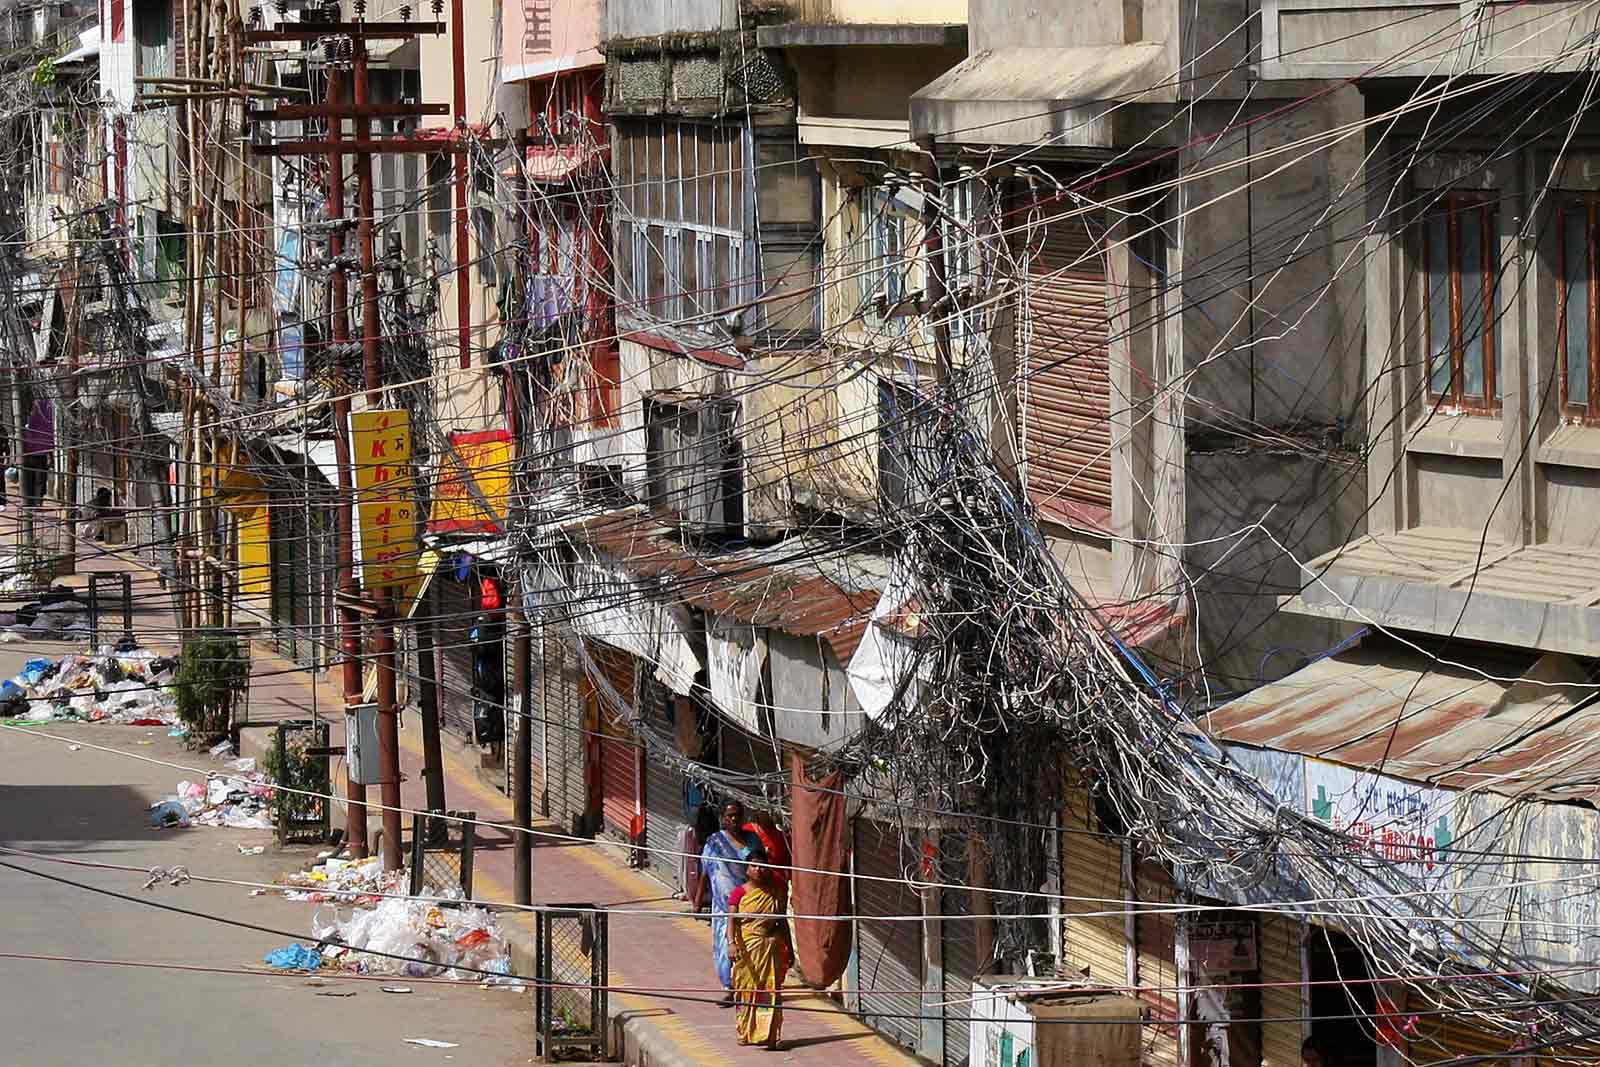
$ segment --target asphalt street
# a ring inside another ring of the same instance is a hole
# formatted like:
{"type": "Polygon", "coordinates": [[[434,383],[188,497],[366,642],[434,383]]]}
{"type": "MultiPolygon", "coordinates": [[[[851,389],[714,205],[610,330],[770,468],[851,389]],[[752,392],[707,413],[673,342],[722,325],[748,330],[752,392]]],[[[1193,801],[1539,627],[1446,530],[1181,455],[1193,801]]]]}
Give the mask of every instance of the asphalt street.
{"type": "MultiPolygon", "coordinates": [[[[0,866],[1,954],[0,995],[0,1062],[45,1067],[93,1064],[210,1067],[265,1063],[322,1067],[438,1063],[506,1065],[528,1063],[533,1057],[532,1001],[526,992],[400,980],[383,983],[266,972],[261,956],[291,939],[162,911],[0,866]],[[412,1036],[455,1044],[447,1050],[406,1044],[412,1036]],[[257,973],[200,972],[154,964],[249,970],[257,973]],[[384,993],[380,985],[410,985],[410,995],[384,993]],[[75,958],[78,962],[13,958],[16,954],[75,958]]],[[[145,810],[185,776],[171,768],[0,728],[0,843],[61,858],[150,867],[186,866],[195,873],[265,882],[311,861],[314,850],[278,851],[269,832],[200,827],[176,830],[150,829],[145,810]],[[240,846],[266,845],[262,855],[241,855],[240,846]]],[[[1,862],[166,904],[297,933],[307,942],[314,906],[270,895],[251,897],[243,887],[196,884],[143,890],[143,876],[1,855],[1,862]]],[[[200,767],[212,764],[207,753],[189,751],[163,729],[55,723],[36,729],[129,753],[200,767]]],[[[10,647],[0,659],[0,678],[12,674],[10,647]]]]}

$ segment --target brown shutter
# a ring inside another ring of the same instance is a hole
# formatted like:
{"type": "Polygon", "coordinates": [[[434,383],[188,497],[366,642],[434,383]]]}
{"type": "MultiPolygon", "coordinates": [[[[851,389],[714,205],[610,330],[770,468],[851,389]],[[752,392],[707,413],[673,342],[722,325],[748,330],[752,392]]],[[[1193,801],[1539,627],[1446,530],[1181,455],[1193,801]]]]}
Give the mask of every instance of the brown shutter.
{"type": "Polygon", "coordinates": [[[1109,329],[1108,292],[1103,245],[1104,224],[1102,212],[1078,215],[1067,201],[1048,198],[1038,213],[1050,222],[1024,228],[1029,260],[1021,342],[1026,348],[1020,392],[1029,494],[1044,513],[1083,526],[1109,530],[1112,474],[1108,350],[1109,329]]]}
{"type": "MultiPolygon", "coordinates": [[[[621,721],[612,702],[590,682],[587,687],[589,699],[598,707],[601,800],[603,818],[607,828],[631,840],[633,820],[639,809],[637,746],[627,725],[621,721]]],[[[635,698],[633,657],[623,652],[590,642],[587,647],[591,657],[610,685],[623,699],[632,702],[635,698]]]]}

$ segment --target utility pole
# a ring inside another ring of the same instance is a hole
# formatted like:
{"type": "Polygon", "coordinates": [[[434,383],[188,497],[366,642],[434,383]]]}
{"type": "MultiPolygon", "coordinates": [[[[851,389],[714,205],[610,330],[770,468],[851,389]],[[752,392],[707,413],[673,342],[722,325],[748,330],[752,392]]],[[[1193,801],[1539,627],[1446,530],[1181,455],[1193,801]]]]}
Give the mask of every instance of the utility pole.
{"type": "MultiPolygon", "coordinates": [[[[413,626],[418,658],[419,708],[423,737],[424,763],[423,771],[426,805],[429,811],[446,811],[439,715],[436,652],[436,592],[429,583],[426,604],[419,607],[413,626]]],[[[387,238],[385,260],[390,272],[390,298],[401,323],[411,323],[406,287],[404,250],[398,234],[390,233],[387,238]]],[[[448,827],[442,822],[430,821],[429,826],[444,832],[448,827]]]]}
{"type": "MultiPolygon", "coordinates": [[[[346,707],[362,700],[361,649],[361,622],[354,603],[360,598],[355,576],[354,543],[354,482],[349,426],[350,398],[341,384],[334,402],[333,415],[339,496],[335,519],[337,541],[337,599],[339,606],[342,689],[346,707]]],[[[349,291],[343,263],[344,239],[343,153],[339,150],[343,119],[337,115],[342,95],[342,70],[331,62],[327,68],[327,209],[330,222],[329,253],[332,264],[332,301],[330,331],[341,361],[349,343],[349,291]]],[[[352,777],[347,763],[346,776],[346,842],[350,854],[358,859],[368,856],[366,786],[352,777]]]]}
{"type": "MultiPolygon", "coordinates": [[[[370,407],[383,403],[382,361],[371,155],[437,150],[437,142],[407,137],[372,138],[370,120],[375,117],[415,117],[448,113],[445,105],[370,103],[367,40],[400,39],[445,32],[443,23],[369,22],[358,16],[354,21],[287,23],[275,29],[254,31],[246,36],[250,45],[292,40],[315,40],[338,36],[349,37],[352,69],[352,103],[344,106],[336,96],[337,66],[329,63],[330,93],[323,106],[282,106],[250,116],[262,120],[324,118],[329,122],[329,136],[322,141],[293,140],[253,146],[257,153],[269,156],[326,156],[330,158],[330,211],[336,232],[343,217],[342,192],[336,198],[343,154],[353,155],[357,187],[357,236],[361,274],[363,387],[370,407]],[[347,142],[334,132],[346,118],[354,122],[354,137],[347,142]]],[[[400,779],[395,665],[394,596],[390,588],[369,589],[365,605],[355,593],[353,558],[347,579],[344,564],[350,538],[341,537],[341,612],[347,704],[360,701],[360,644],[351,641],[349,614],[363,608],[373,619],[371,655],[377,674],[379,760],[382,768],[383,858],[387,870],[401,866],[400,779]]],[[[334,413],[340,449],[341,529],[349,532],[355,481],[350,451],[348,398],[334,413]]],[[[348,827],[353,849],[366,840],[365,790],[347,782],[351,802],[348,827]],[[362,804],[358,825],[355,799],[359,794],[362,804]]],[[[335,331],[349,294],[335,273],[335,331]]],[[[342,339],[335,333],[336,342],[348,345],[348,332],[342,339]]]]}
{"type": "MultiPolygon", "coordinates": [[[[515,635],[513,666],[514,692],[508,726],[514,729],[513,759],[514,817],[517,833],[514,855],[514,887],[516,904],[532,904],[532,838],[531,725],[531,687],[532,641],[522,569],[519,565],[513,594],[517,604],[509,616],[515,635]]],[[[523,442],[525,417],[522,406],[518,363],[506,364],[509,427],[513,451],[513,481],[524,454],[523,442]]],[[[516,138],[517,182],[516,206],[519,216],[526,205],[529,193],[526,164],[529,130],[523,129],[516,138]]],[[[521,238],[514,244],[521,254],[530,237],[525,224],[521,238]]]]}

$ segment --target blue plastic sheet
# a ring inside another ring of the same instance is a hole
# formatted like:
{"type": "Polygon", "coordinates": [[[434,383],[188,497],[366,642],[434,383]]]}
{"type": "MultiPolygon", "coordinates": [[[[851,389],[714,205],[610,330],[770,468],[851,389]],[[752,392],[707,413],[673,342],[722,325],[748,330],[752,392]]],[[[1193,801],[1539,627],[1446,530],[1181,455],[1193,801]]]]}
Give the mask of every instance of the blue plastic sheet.
{"type": "Polygon", "coordinates": [[[316,949],[298,944],[293,944],[273,951],[264,956],[264,962],[270,966],[280,969],[309,971],[318,969],[322,961],[320,954],[316,949]]]}

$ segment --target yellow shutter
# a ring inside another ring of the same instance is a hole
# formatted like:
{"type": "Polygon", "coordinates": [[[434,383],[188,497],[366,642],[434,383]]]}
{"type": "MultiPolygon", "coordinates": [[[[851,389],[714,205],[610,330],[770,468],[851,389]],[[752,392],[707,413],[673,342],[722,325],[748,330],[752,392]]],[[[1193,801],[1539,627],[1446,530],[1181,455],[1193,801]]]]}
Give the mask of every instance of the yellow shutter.
{"type": "Polygon", "coordinates": [[[1068,789],[1062,846],[1063,895],[1072,899],[1063,900],[1061,972],[1070,975],[1086,975],[1093,982],[1120,988],[1127,983],[1126,938],[1123,915],[1089,915],[1094,912],[1122,912],[1126,895],[1122,889],[1122,855],[1120,841],[1089,832],[1099,830],[1089,810],[1087,793],[1081,789],[1068,789]]]}
{"type": "Polygon", "coordinates": [[[1259,946],[1262,989],[1262,1016],[1266,1019],[1293,1019],[1293,1022],[1267,1022],[1262,1024],[1263,1067],[1300,1067],[1305,1030],[1299,1019],[1304,1014],[1302,953],[1301,946],[1303,927],[1298,920],[1288,916],[1264,915],[1259,924],[1259,946]]]}

